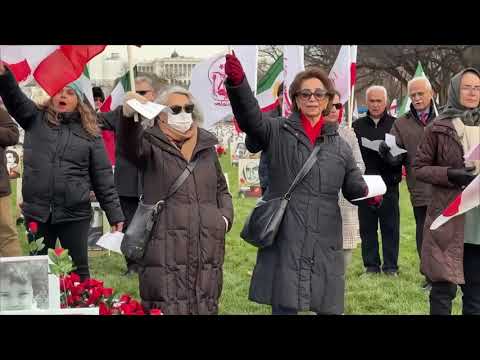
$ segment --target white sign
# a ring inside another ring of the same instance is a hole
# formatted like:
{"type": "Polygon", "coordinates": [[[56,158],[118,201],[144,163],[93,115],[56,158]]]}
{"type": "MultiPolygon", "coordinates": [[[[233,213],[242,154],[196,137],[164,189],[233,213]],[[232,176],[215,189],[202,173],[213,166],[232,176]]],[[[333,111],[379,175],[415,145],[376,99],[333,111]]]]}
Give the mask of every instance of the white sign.
{"type": "Polygon", "coordinates": [[[156,103],[150,102],[143,104],[136,99],[131,99],[127,101],[127,104],[135,110],[135,111],[143,116],[148,119],[151,120],[157,116],[165,107],[165,106],[156,103]]]}

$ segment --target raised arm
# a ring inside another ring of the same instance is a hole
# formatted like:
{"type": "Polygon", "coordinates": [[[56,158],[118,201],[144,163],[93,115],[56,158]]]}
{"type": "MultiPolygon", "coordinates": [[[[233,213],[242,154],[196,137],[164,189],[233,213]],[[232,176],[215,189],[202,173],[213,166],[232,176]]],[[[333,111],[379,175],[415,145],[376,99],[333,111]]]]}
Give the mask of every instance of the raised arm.
{"type": "Polygon", "coordinates": [[[32,122],[36,120],[39,110],[33,101],[28,98],[21,90],[12,72],[0,61],[0,95],[9,113],[20,125],[23,129],[28,130],[32,122]]]}
{"type": "Polygon", "coordinates": [[[227,55],[226,59],[225,71],[227,75],[226,88],[232,109],[235,117],[241,130],[243,131],[254,140],[257,146],[254,148],[258,151],[267,150],[272,131],[273,119],[261,112],[259,105],[252,92],[239,61],[234,55],[227,55]]]}

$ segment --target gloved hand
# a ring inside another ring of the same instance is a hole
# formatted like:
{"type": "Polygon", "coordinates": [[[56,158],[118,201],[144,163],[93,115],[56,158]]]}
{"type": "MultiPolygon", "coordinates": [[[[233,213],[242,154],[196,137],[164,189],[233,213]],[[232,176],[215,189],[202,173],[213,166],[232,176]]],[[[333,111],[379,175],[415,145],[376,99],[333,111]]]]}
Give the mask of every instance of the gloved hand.
{"type": "Polygon", "coordinates": [[[382,141],[379,146],[379,154],[381,158],[391,166],[397,166],[401,164],[402,162],[402,154],[399,155],[395,157],[391,154],[390,149],[390,148],[386,143],[385,141],[382,141]]]}
{"type": "Polygon", "coordinates": [[[476,176],[476,175],[472,174],[475,169],[474,165],[469,167],[467,167],[456,169],[450,168],[447,170],[447,174],[449,182],[450,182],[461,187],[467,186],[469,185],[471,181],[473,181],[476,176]]]}
{"type": "Polygon", "coordinates": [[[367,199],[366,198],[368,206],[373,207],[371,208],[377,209],[381,207],[383,200],[383,196],[381,195],[379,195],[374,197],[367,199]]]}
{"type": "Polygon", "coordinates": [[[140,103],[144,104],[148,102],[148,101],[145,97],[138,94],[132,91],[130,91],[125,94],[124,102],[123,103],[123,108],[122,110],[125,117],[129,118],[133,117],[136,111],[127,104],[127,100],[128,101],[132,99],[137,99],[140,103]]]}
{"type": "Polygon", "coordinates": [[[232,54],[227,54],[226,57],[225,69],[225,73],[231,82],[233,86],[237,86],[241,84],[245,76],[245,74],[241,64],[238,58],[236,57],[234,52],[232,50],[232,54]]]}

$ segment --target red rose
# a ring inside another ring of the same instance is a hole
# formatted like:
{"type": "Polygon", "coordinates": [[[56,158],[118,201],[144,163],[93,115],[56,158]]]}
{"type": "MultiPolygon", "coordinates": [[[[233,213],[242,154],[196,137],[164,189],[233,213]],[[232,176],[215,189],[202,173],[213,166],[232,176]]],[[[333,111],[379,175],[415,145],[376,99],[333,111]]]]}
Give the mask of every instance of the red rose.
{"type": "Polygon", "coordinates": [[[163,315],[162,311],[159,309],[151,309],[150,311],[150,315],[163,315]]]}
{"type": "Polygon", "coordinates": [[[95,289],[90,289],[89,294],[89,296],[86,303],[87,306],[94,305],[96,304],[99,299],[102,295],[102,291],[101,289],[93,288],[95,289]]]}
{"type": "Polygon", "coordinates": [[[112,315],[112,310],[108,308],[108,307],[105,303],[101,302],[99,305],[99,314],[102,315],[112,315]]]}
{"type": "Polygon", "coordinates": [[[80,282],[80,278],[78,274],[77,276],[77,274],[72,272],[71,274],[70,272],[70,278],[73,283],[75,283],[80,282]]]}
{"type": "Polygon", "coordinates": [[[124,294],[120,297],[119,301],[121,302],[128,303],[131,301],[131,297],[129,295],[125,294],[124,294]]]}
{"type": "Polygon", "coordinates": [[[103,295],[106,299],[107,298],[111,297],[113,293],[113,289],[111,288],[104,288],[102,289],[103,291],[103,295]]]}
{"type": "Polygon", "coordinates": [[[64,251],[64,249],[62,248],[55,248],[54,251],[57,257],[61,256],[61,255],[64,251]]]}
{"type": "Polygon", "coordinates": [[[28,223],[28,228],[31,233],[36,234],[38,231],[38,223],[34,221],[30,221],[32,222],[28,223]]]}

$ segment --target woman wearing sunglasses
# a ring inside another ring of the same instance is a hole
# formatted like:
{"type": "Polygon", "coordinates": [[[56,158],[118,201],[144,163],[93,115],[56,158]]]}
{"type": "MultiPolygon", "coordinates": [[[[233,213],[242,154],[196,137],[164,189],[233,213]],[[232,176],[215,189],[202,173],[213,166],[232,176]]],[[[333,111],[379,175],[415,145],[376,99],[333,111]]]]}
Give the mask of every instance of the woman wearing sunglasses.
{"type": "MultiPolygon", "coordinates": [[[[353,251],[361,241],[359,230],[358,207],[348,202],[340,191],[339,198],[339,203],[342,219],[343,246],[345,265],[345,272],[347,271],[347,267],[351,262],[353,251]]],[[[340,100],[340,93],[335,89],[332,107],[328,116],[326,116],[326,121],[339,124],[338,132],[340,136],[351,148],[358,168],[364,173],[365,167],[358,142],[358,140],[353,130],[347,126],[342,126],[343,110],[343,106],[340,100]]]]}
{"type": "MultiPolygon", "coordinates": [[[[178,190],[167,200],[163,209],[157,214],[139,273],[140,294],[143,306],[148,309],[160,309],[166,314],[218,314],[218,301],[222,291],[225,244],[225,235],[232,225],[233,219],[233,205],[219,161],[215,146],[218,142],[215,136],[200,127],[202,120],[200,111],[191,93],[180,87],[173,87],[161,94],[157,102],[167,107],[155,120],[153,126],[145,129],[133,120],[134,110],[124,103],[124,119],[127,129],[122,133],[126,144],[143,175],[143,201],[147,204],[154,204],[166,197],[170,188],[189,165],[196,160],[196,165],[178,190]]],[[[142,96],[134,93],[133,97],[145,102],[142,96]]]]}
{"type": "Polygon", "coordinates": [[[246,79],[240,61],[233,55],[227,55],[225,70],[227,77],[226,86],[234,115],[241,129],[268,153],[270,181],[269,188],[264,200],[283,197],[316,145],[320,146],[316,162],[308,174],[298,185],[293,192],[273,245],[258,250],[257,261],[252,277],[249,299],[259,303],[271,305],[273,314],[295,314],[299,311],[312,311],[318,314],[342,314],[344,310],[344,263],[341,214],[338,204],[339,189],[348,200],[364,197],[367,187],[353,157],[351,147],[337,135],[338,124],[324,121],[324,116],[329,114],[334,93],[332,83],[321,69],[314,68],[298,73],[289,88],[293,111],[289,118],[272,118],[262,113],[246,79]]]}

